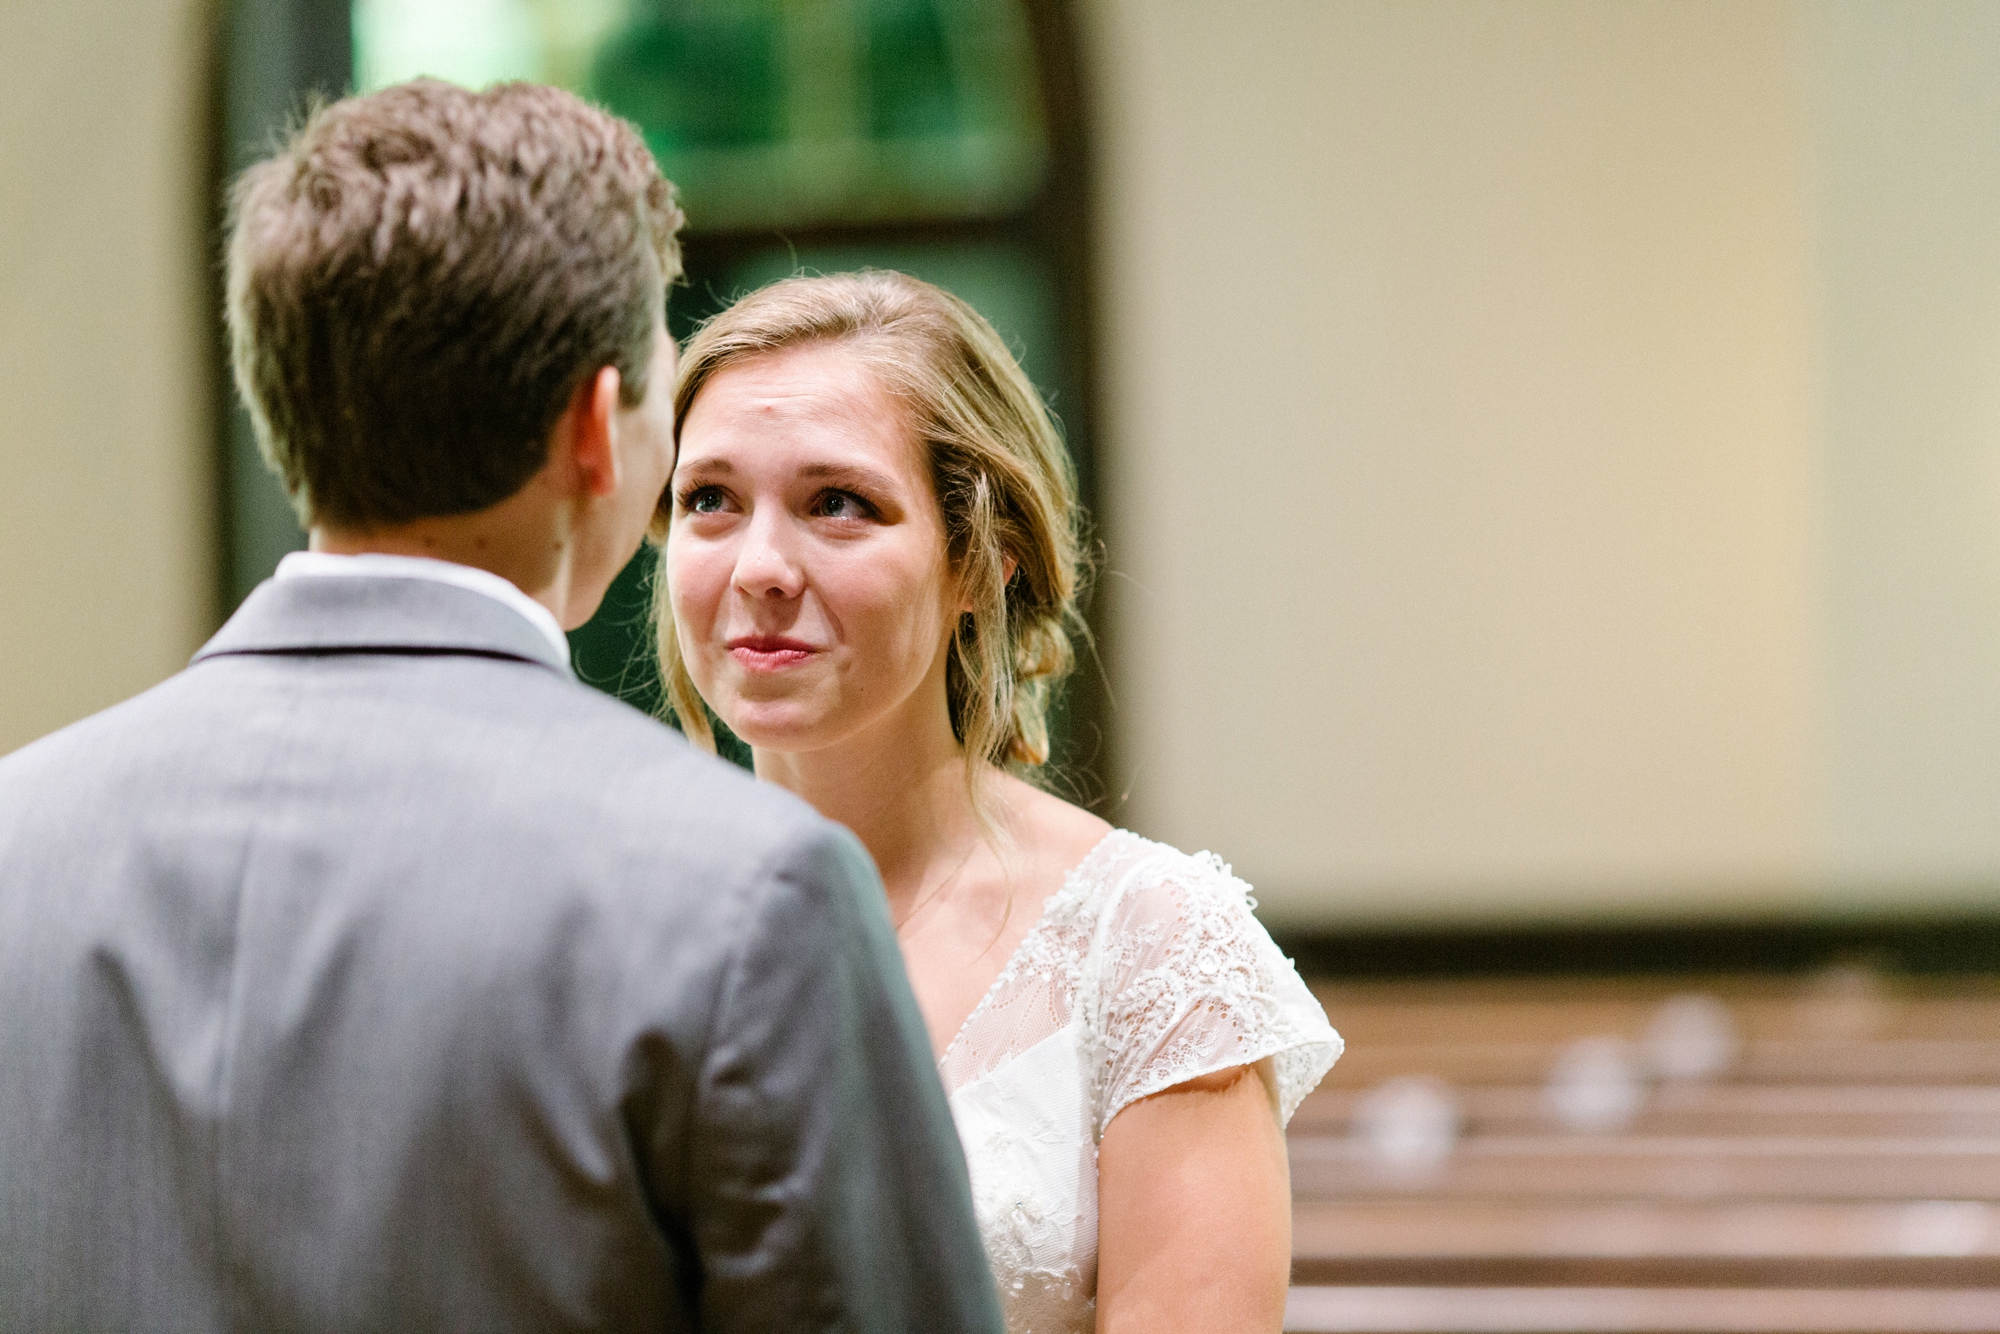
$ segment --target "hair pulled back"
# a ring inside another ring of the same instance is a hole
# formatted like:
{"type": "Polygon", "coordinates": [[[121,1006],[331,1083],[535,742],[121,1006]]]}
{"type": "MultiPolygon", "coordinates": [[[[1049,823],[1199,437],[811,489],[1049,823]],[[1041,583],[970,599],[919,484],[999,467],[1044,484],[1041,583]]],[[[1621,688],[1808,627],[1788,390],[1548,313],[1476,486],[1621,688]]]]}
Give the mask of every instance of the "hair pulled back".
{"type": "MultiPolygon", "coordinates": [[[[748,295],[704,325],[685,348],[675,392],[675,438],[703,387],[722,370],[748,359],[815,343],[848,348],[904,410],[915,438],[925,452],[942,518],[948,564],[972,609],[958,619],[946,668],[951,723],[966,755],[969,783],[990,763],[1027,771],[1049,759],[1048,711],[1053,688],[1071,669],[1080,580],[1078,517],[1072,464],[1050,412],[1002,339],[970,305],[938,287],[898,272],[869,270],[857,273],[789,278],[748,295]]],[[[709,721],[679,649],[670,607],[664,551],[654,602],[667,703],[689,738],[713,751],[709,721]]],[[[672,510],[670,494],[656,516],[654,534],[663,540],[672,510]]]]}

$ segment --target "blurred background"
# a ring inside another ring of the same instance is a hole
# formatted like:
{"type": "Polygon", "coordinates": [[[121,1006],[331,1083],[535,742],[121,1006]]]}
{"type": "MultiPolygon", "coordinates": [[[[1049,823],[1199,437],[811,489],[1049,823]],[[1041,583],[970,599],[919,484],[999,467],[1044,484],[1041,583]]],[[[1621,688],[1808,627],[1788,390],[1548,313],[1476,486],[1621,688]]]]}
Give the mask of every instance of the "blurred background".
{"type": "MultiPolygon", "coordinates": [[[[228,392],[215,313],[220,192],[232,171],[266,151],[306,100],[431,72],[473,85],[511,76],[560,81],[638,121],[687,200],[689,280],[671,301],[678,333],[743,291],[788,272],[887,264],[943,282],[989,314],[1061,415],[1094,517],[1101,571],[1091,612],[1102,646],[1070,692],[1062,762],[1072,788],[1123,824],[1233,859],[1281,931],[1366,933],[1694,924],[1965,924],[2000,917],[2000,90],[2000,9],[1980,3],[1459,0],[1232,5],[1173,0],[81,0],[5,8],[4,163],[4,652],[0,652],[0,749],[10,749],[168,675],[300,537],[228,392]]],[[[576,646],[587,678],[650,704],[636,568],[576,646]]]]}
{"type": "MultiPolygon", "coordinates": [[[[1230,859],[1354,1046],[1294,1132],[1302,1260],[1296,1328],[2000,1328],[2000,602],[2000,6],[1969,0],[73,0],[0,8],[0,619],[0,752],[121,699],[173,673],[300,535],[228,392],[217,313],[220,192],[306,101],[416,76],[557,81],[635,120],[684,194],[689,282],[671,298],[676,333],[755,285],[802,268],[901,267],[954,289],[994,320],[1061,416],[1095,522],[1097,644],[1063,706],[1060,782],[1119,825],[1230,859]],[[1656,1294],[1643,1319],[1538,1306],[1507,1325],[1489,1294],[1560,1283],[1656,1294]],[[1368,1307],[1359,1295],[1462,1288],[1455,1308],[1368,1307]],[[1781,1307],[1701,1307],[1759,1284],[1781,1307]],[[1856,1286],[1936,1300],[1869,1308],[1856,1286]]],[[[643,556],[573,643],[586,680],[650,706],[643,556]]]]}

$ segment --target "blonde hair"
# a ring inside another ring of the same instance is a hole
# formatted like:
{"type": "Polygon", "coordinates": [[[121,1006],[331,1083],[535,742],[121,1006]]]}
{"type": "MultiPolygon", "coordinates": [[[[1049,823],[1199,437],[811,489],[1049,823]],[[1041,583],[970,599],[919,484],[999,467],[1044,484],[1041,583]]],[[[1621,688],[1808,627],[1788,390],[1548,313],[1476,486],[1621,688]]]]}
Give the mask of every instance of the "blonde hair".
{"type": "MultiPolygon", "coordinates": [[[[906,410],[913,432],[924,449],[943,520],[947,561],[972,609],[960,617],[946,666],[951,723],[963,749],[976,804],[980,773],[991,763],[1026,775],[1049,759],[1048,711],[1053,688],[1073,667],[1072,627],[1082,629],[1076,606],[1081,582],[1079,520],[1072,463],[1047,406],[992,326],[963,300],[901,272],[869,271],[783,280],[743,298],[704,325],[685,348],[675,392],[675,438],[704,385],[730,365],[788,348],[829,343],[848,348],[906,410]]],[[[654,602],[666,703],[687,736],[712,753],[715,745],[707,714],[680,652],[669,599],[664,542],[674,498],[663,496],[652,534],[663,546],[654,602]]]]}

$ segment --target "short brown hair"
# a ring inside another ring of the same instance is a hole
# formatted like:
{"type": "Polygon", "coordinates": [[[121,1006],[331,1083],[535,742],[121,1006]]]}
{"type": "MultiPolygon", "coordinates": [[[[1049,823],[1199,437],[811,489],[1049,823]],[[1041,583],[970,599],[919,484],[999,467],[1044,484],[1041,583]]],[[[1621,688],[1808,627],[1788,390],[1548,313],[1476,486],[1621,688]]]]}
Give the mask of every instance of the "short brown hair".
{"type": "MultiPolygon", "coordinates": [[[[947,694],[954,732],[963,746],[977,809],[979,773],[989,764],[1004,765],[1024,774],[1048,761],[1050,692],[1073,667],[1072,631],[1083,630],[1077,607],[1081,578],[1080,523],[1072,462],[1048,408],[999,335],[969,304],[937,287],[899,272],[873,271],[786,279],[747,296],[706,324],[686,346],[674,394],[676,435],[703,387],[722,370],[750,358],[816,342],[847,346],[906,413],[927,460],[944,527],[947,559],[973,609],[960,618],[947,666],[947,694]]],[[[680,652],[669,599],[663,541],[656,604],[661,665],[669,704],[690,737],[713,749],[708,720],[680,652]]],[[[654,537],[663,539],[673,511],[670,492],[656,517],[654,537]]]]}
{"type": "Polygon", "coordinates": [[[231,193],[227,310],[236,380],[266,455],[306,521],[361,528],[480,510],[513,495],[545,463],[548,434],[583,378],[606,364],[620,370],[628,406],[642,399],[667,285],[680,275],[675,194],[633,126],[555,87],[503,83],[479,92],[426,78],[315,109],[278,153],[244,171],[231,193]]]}

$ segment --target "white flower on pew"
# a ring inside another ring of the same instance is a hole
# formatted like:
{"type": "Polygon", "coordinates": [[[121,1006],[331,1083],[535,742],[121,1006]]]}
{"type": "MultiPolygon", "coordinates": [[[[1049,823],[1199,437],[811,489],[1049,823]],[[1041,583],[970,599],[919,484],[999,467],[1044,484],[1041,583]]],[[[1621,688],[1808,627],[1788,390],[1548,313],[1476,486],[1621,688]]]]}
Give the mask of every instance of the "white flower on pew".
{"type": "Polygon", "coordinates": [[[1459,1097],[1447,1083],[1431,1076],[1400,1076],[1374,1087],[1357,1100],[1352,1116],[1352,1132],[1370,1163],[1386,1174],[1400,1176],[1426,1175],[1441,1167],[1454,1148],[1461,1130],[1462,1112],[1459,1097]]]}
{"type": "Polygon", "coordinates": [[[1683,993],[1668,998],[1655,1011],[1644,1034],[1643,1047],[1647,1065],[1654,1076],[1671,1081],[1709,1080],[1725,1072],[1737,1060],[1742,1044],[1737,1025],[1727,1006],[1715,996],[1705,993],[1683,993]]]}
{"type": "Polygon", "coordinates": [[[1610,1035],[1580,1038],[1562,1049],[1543,1092],[1545,1101],[1559,1122],[1572,1131],[1601,1133],[1619,1130],[1630,1124],[1643,1106],[1646,1086],[1631,1042],[1610,1035]]]}
{"type": "Polygon", "coordinates": [[[1995,1229],[1994,1211],[1986,1204],[1976,1201],[1927,1200],[1909,1204],[1903,1210],[1897,1227],[1897,1249],[1905,1256],[1965,1256],[1979,1253],[1995,1229]]]}

